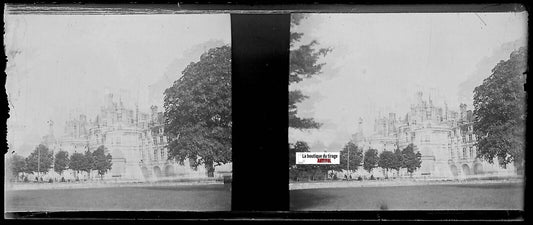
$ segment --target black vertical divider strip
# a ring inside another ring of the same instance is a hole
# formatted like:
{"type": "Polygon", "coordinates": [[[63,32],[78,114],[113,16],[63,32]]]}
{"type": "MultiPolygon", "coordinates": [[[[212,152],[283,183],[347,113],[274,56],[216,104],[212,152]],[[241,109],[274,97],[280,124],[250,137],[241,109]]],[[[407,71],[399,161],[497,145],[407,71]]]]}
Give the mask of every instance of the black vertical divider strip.
{"type": "Polygon", "coordinates": [[[231,14],[232,52],[232,91],[233,137],[232,152],[233,162],[232,211],[284,211],[289,209],[288,170],[288,156],[287,152],[288,136],[288,90],[290,14],[231,14]]]}

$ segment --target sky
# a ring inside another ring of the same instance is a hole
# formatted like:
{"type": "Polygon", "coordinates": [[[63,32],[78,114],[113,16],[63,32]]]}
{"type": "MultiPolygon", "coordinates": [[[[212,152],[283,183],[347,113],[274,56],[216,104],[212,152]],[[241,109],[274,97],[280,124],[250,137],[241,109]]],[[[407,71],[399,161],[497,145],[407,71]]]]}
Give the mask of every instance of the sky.
{"type": "Polygon", "coordinates": [[[472,110],[472,92],[475,86],[480,85],[485,77],[490,76],[492,68],[501,60],[508,60],[511,52],[521,46],[527,46],[527,12],[517,13],[419,13],[407,14],[403,13],[387,14],[310,14],[299,26],[291,29],[305,34],[300,43],[317,40],[321,47],[330,47],[333,51],[321,60],[325,64],[322,74],[291,86],[291,90],[298,89],[310,97],[298,105],[298,116],[310,117],[324,124],[320,129],[303,131],[289,128],[289,142],[301,140],[310,144],[312,151],[340,151],[356,131],[358,118],[363,118],[363,130],[367,135],[372,133],[373,122],[376,116],[396,112],[397,116],[405,116],[413,100],[415,92],[419,90],[432,94],[431,98],[436,105],[443,106],[445,101],[452,110],[458,110],[459,104],[464,103],[472,110]]]}
{"type": "Polygon", "coordinates": [[[148,112],[151,104],[149,86],[155,83],[161,84],[161,80],[177,80],[188,63],[199,60],[199,54],[192,54],[191,51],[198,51],[198,47],[204,43],[216,43],[231,44],[230,16],[221,14],[188,14],[184,15],[4,15],[5,25],[4,42],[8,58],[6,87],[10,109],[8,123],[8,145],[22,155],[28,154],[32,149],[20,149],[23,144],[31,146],[38,144],[43,136],[48,133],[47,120],[54,120],[54,135],[59,138],[63,132],[63,126],[71,114],[84,113],[92,120],[102,105],[106,93],[122,93],[127,99],[127,106],[131,107],[138,101],[140,111],[148,112]]]}

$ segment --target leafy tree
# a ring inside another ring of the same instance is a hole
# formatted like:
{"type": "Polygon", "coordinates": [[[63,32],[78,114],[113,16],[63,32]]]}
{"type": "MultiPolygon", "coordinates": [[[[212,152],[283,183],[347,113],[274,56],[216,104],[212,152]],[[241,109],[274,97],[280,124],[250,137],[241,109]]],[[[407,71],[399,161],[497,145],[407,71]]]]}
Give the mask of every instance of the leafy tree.
{"type": "MultiPolygon", "coordinates": [[[[325,48],[316,49],[318,42],[314,40],[307,44],[301,44],[300,42],[303,33],[296,32],[292,31],[290,35],[290,45],[291,49],[290,52],[289,85],[297,83],[301,81],[305,78],[308,78],[320,74],[324,63],[318,63],[318,60],[332,50],[331,49],[325,48]],[[295,46],[300,43],[298,47],[295,46]]],[[[297,108],[296,104],[301,102],[308,97],[304,95],[298,90],[291,90],[289,93],[289,127],[300,129],[306,129],[319,128],[321,124],[315,121],[311,118],[301,118],[297,116],[297,108]]],[[[303,14],[293,14],[291,17],[291,30],[295,29],[305,17],[303,14]]]]}
{"type": "Polygon", "coordinates": [[[103,179],[103,175],[109,170],[111,170],[112,166],[112,156],[108,152],[107,156],[105,153],[106,149],[103,145],[100,145],[92,154],[92,155],[94,159],[94,169],[98,171],[98,173],[101,177],[101,179],[103,179]]]}
{"type": "MultiPolygon", "coordinates": [[[[290,56],[289,81],[289,85],[297,83],[307,78],[320,74],[324,63],[318,63],[319,59],[327,54],[331,50],[324,48],[316,49],[318,42],[315,40],[303,45],[300,41],[304,33],[294,32],[295,29],[305,17],[303,14],[292,14],[291,19],[290,50],[290,56]]],[[[289,128],[302,129],[314,129],[318,128],[322,125],[311,118],[301,118],[297,116],[297,104],[308,98],[300,90],[289,90],[289,110],[288,114],[289,118],[289,128]]],[[[299,165],[290,173],[299,175],[303,172],[315,175],[319,170],[325,170],[327,175],[327,171],[333,169],[337,170],[339,165],[299,165]]],[[[288,163],[291,167],[294,164],[288,163]]],[[[291,158],[292,152],[289,153],[291,158]]]]}
{"type": "Polygon", "coordinates": [[[362,162],[363,154],[362,150],[358,149],[358,148],[354,143],[350,141],[345,145],[343,149],[340,153],[340,168],[349,170],[350,171],[357,171],[358,167],[360,166],[362,162]],[[348,161],[349,163],[349,168],[348,165],[348,161]]]}
{"type": "Polygon", "coordinates": [[[403,166],[404,165],[404,161],[403,156],[400,149],[398,148],[396,148],[394,152],[394,160],[392,165],[391,168],[392,169],[396,170],[398,176],[400,170],[403,166]]]}
{"type": "Polygon", "coordinates": [[[388,173],[389,169],[392,169],[395,165],[396,158],[395,154],[391,151],[384,151],[379,154],[378,166],[385,170],[386,172],[386,177],[388,177],[388,173]]]}
{"type": "Polygon", "coordinates": [[[26,171],[26,162],[25,158],[17,154],[15,154],[10,157],[9,160],[9,168],[13,176],[18,180],[19,178],[19,174],[26,171]]]}
{"type": "Polygon", "coordinates": [[[208,169],[208,177],[214,176],[214,164],[220,165],[231,162],[232,119],[231,82],[231,49],[228,45],[211,49],[200,57],[200,61],[188,65],[182,73],[183,75],[169,88],[165,90],[164,104],[165,110],[165,134],[169,140],[169,157],[182,162],[188,159],[194,168],[202,164],[208,169]]]}
{"type": "Polygon", "coordinates": [[[69,165],[69,159],[68,152],[64,151],[60,151],[56,153],[54,163],[54,171],[61,175],[63,171],[67,170],[67,169],[69,165]]]}
{"type": "Polygon", "coordinates": [[[509,60],[499,62],[492,71],[492,75],[485,79],[482,84],[474,89],[474,132],[477,138],[477,156],[492,163],[496,157],[500,165],[504,167],[510,163],[514,163],[517,168],[522,169],[524,161],[525,139],[526,109],[526,93],[524,90],[526,77],[525,73],[527,69],[527,49],[523,47],[518,50],[511,53],[509,60]]]}
{"type": "Polygon", "coordinates": [[[301,141],[297,141],[294,145],[290,144],[289,145],[289,172],[290,178],[294,179],[295,180],[300,177],[310,175],[312,171],[316,169],[315,165],[302,165],[304,164],[297,165],[296,162],[296,153],[299,152],[309,152],[309,145],[305,142],[301,141]]]}
{"type": "Polygon", "coordinates": [[[411,176],[416,169],[420,168],[422,163],[421,158],[421,153],[419,152],[415,153],[414,150],[414,145],[410,143],[407,147],[402,150],[403,160],[403,167],[407,169],[407,172],[409,172],[411,176]]]}
{"type": "Polygon", "coordinates": [[[69,167],[71,170],[76,171],[76,178],[78,174],[78,173],[84,169],[85,158],[84,154],[76,152],[70,156],[70,160],[69,167]]]}
{"type": "Polygon", "coordinates": [[[309,152],[309,147],[307,143],[302,141],[297,141],[293,147],[290,143],[289,146],[289,167],[294,167],[296,164],[296,152],[309,152]]]}
{"type": "Polygon", "coordinates": [[[296,152],[309,152],[309,147],[307,143],[302,141],[298,141],[293,145],[289,143],[289,173],[290,179],[295,180],[300,177],[307,177],[311,179],[315,177],[321,177],[328,178],[328,171],[334,170],[336,171],[340,171],[339,165],[310,165],[302,164],[296,165],[296,152]]]}
{"type": "Polygon", "coordinates": [[[378,157],[378,153],[376,149],[368,149],[364,154],[364,161],[363,168],[369,172],[370,173],[375,168],[376,168],[379,158],[378,157]]]}
{"type": "Polygon", "coordinates": [[[47,174],[46,173],[52,168],[53,158],[53,154],[45,145],[41,144],[39,144],[35,149],[26,159],[26,172],[33,173],[38,172],[47,174]]]}
{"type": "Polygon", "coordinates": [[[90,151],[91,150],[87,150],[83,156],[82,166],[81,170],[87,172],[89,179],[91,179],[90,175],[91,171],[95,169],[94,161],[95,162],[93,155],[90,151]]]}

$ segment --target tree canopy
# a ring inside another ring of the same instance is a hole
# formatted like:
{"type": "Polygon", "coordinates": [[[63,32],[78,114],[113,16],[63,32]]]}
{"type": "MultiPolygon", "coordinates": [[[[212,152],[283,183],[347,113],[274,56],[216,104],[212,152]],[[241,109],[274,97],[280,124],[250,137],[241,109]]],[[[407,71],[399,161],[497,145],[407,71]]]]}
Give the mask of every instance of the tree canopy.
{"type": "Polygon", "coordinates": [[[526,77],[525,73],[527,69],[527,49],[523,47],[518,50],[513,52],[508,60],[499,62],[492,70],[492,74],[484,80],[482,84],[474,89],[474,132],[477,138],[477,155],[491,163],[497,158],[500,165],[505,166],[510,163],[514,162],[518,169],[521,167],[524,161],[526,113],[526,93],[524,89],[526,77]]]}
{"type": "Polygon", "coordinates": [[[70,160],[69,167],[71,169],[74,171],[78,172],[83,170],[85,161],[84,156],[84,154],[76,152],[70,156],[70,160]]]}
{"type": "Polygon", "coordinates": [[[53,154],[45,145],[41,144],[39,144],[35,149],[26,159],[26,171],[24,171],[30,173],[41,172],[46,173],[52,168],[53,158],[53,154]]]}
{"type": "Polygon", "coordinates": [[[306,177],[312,179],[317,176],[323,178],[327,178],[327,172],[332,170],[337,171],[341,169],[339,165],[325,164],[320,165],[306,164],[296,164],[296,152],[309,152],[309,145],[305,142],[301,141],[297,141],[294,145],[289,143],[289,171],[290,179],[296,180],[297,178],[306,177]]]}
{"type": "Polygon", "coordinates": [[[63,171],[67,170],[68,169],[70,158],[69,160],[68,152],[64,151],[59,151],[55,154],[54,167],[54,171],[61,175],[63,171]]]}
{"type": "Polygon", "coordinates": [[[103,175],[109,170],[111,170],[112,166],[112,158],[111,154],[107,153],[109,154],[105,155],[106,149],[103,145],[100,145],[92,154],[92,156],[94,160],[94,167],[93,169],[98,171],[98,173],[101,177],[101,179],[103,179],[103,175]]]}
{"type": "Polygon", "coordinates": [[[214,164],[220,165],[231,162],[232,119],[231,82],[231,49],[228,45],[211,49],[200,57],[200,61],[191,63],[185,68],[180,78],[174,82],[172,86],[164,91],[165,123],[165,134],[168,138],[169,157],[182,162],[189,159],[194,168],[204,163],[210,177],[214,173],[214,164]]]}
{"type": "MultiPolygon", "coordinates": [[[[291,48],[290,53],[289,85],[300,82],[304,79],[320,74],[324,63],[319,63],[319,59],[332,50],[327,48],[317,48],[318,42],[314,40],[306,44],[299,43],[304,33],[295,32],[294,29],[300,24],[301,20],[306,17],[302,14],[291,14],[291,30],[293,30],[290,35],[290,44],[291,48]],[[297,47],[295,46],[301,44],[297,47]]],[[[291,90],[289,93],[289,127],[300,129],[306,129],[319,128],[321,124],[315,121],[311,118],[301,118],[297,116],[297,108],[296,104],[301,102],[307,98],[300,90],[291,90]]]]}
{"type": "Polygon", "coordinates": [[[393,164],[391,165],[391,169],[393,169],[397,171],[399,176],[399,173],[400,169],[404,167],[404,161],[403,156],[400,149],[398,148],[396,148],[393,154],[394,158],[393,164]]]}
{"type": "Polygon", "coordinates": [[[362,150],[357,147],[354,143],[350,141],[345,145],[340,153],[340,168],[349,170],[350,171],[357,171],[358,167],[360,166],[362,162],[363,154],[362,150]],[[348,161],[349,163],[349,168],[348,165],[348,161]]]}
{"type": "Polygon", "coordinates": [[[82,166],[81,164],[81,170],[87,172],[90,176],[90,172],[94,169],[94,161],[93,154],[89,151],[91,150],[86,150],[83,156],[82,166]]]}
{"type": "Polygon", "coordinates": [[[397,159],[395,155],[392,151],[384,151],[379,154],[378,165],[380,167],[386,171],[386,175],[388,178],[388,173],[389,169],[392,169],[396,164],[397,159]]]}
{"type": "Polygon", "coordinates": [[[296,165],[296,152],[309,152],[309,147],[307,143],[302,141],[298,141],[294,144],[295,145],[289,144],[289,167],[294,167],[292,166],[296,165]]]}
{"type": "Polygon", "coordinates": [[[378,154],[378,153],[376,149],[368,149],[364,154],[364,161],[363,168],[369,172],[370,174],[372,170],[377,167],[378,159],[379,161],[378,154]]]}
{"type": "Polygon", "coordinates": [[[407,169],[407,173],[408,172],[412,175],[415,170],[421,167],[422,160],[421,159],[421,153],[419,152],[415,153],[414,150],[414,145],[410,143],[407,147],[402,150],[403,160],[403,167],[407,169]]]}
{"type": "Polygon", "coordinates": [[[14,154],[9,158],[8,163],[9,166],[6,168],[9,168],[11,173],[14,177],[18,179],[19,174],[26,171],[26,162],[25,158],[17,154],[14,154]]]}

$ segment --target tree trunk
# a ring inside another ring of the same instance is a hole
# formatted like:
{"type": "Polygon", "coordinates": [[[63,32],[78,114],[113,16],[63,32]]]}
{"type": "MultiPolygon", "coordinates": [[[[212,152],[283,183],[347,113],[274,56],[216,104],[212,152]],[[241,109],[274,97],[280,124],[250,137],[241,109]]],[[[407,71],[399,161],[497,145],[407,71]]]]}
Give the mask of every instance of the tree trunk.
{"type": "Polygon", "coordinates": [[[206,162],[205,165],[205,167],[207,171],[207,176],[210,177],[214,177],[214,173],[215,169],[213,165],[213,162],[206,162]]]}

